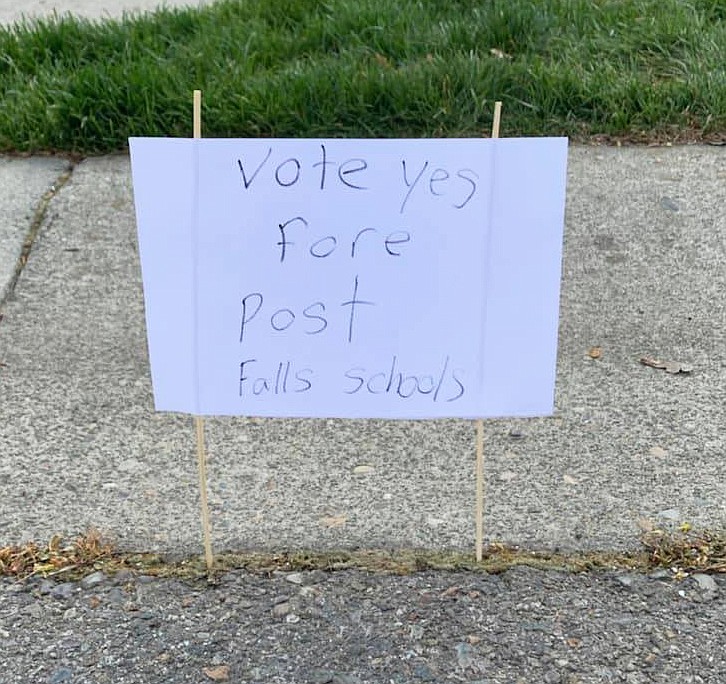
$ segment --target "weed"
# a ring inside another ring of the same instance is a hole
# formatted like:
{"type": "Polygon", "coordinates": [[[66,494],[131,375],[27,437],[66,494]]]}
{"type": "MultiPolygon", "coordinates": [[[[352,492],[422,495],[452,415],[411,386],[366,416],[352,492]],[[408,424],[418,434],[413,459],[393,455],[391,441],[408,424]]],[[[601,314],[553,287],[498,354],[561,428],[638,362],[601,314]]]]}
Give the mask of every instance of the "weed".
{"type": "MultiPolygon", "coordinates": [[[[546,570],[577,572],[620,569],[647,572],[657,568],[672,568],[675,577],[684,577],[693,572],[726,573],[726,534],[709,531],[680,530],[676,531],[651,530],[643,535],[641,551],[630,553],[598,552],[564,554],[531,551],[495,543],[488,546],[480,564],[471,553],[419,550],[381,550],[349,551],[264,553],[260,552],[224,553],[215,557],[215,573],[242,569],[267,574],[278,571],[322,570],[330,572],[351,569],[358,569],[374,573],[408,574],[425,571],[461,571],[499,573],[516,566],[526,566],[546,570]]],[[[76,578],[100,569],[110,574],[125,569],[152,576],[196,579],[206,576],[206,567],[202,556],[170,562],[157,554],[141,554],[121,553],[97,531],[92,530],[67,544],[56,534],[46,546],[30,542],[25,544],[0,548],[0,574],[22,580],[34,576],[76,578]]]]}

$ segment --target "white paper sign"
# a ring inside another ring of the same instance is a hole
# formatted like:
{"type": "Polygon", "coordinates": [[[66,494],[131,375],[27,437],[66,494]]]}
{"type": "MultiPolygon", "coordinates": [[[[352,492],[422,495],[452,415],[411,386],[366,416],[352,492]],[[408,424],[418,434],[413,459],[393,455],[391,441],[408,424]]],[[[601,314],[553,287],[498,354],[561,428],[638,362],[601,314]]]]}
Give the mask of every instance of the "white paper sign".
{"type": "Polygon", "coordinates": [[[130,145],[155,409],[203,415],[244,415],[294,417],[403,418],[526,416],[551,414],[553,407],[567,150],[565,138],[408,140],[208,139],[131,138],[130,145]]]}

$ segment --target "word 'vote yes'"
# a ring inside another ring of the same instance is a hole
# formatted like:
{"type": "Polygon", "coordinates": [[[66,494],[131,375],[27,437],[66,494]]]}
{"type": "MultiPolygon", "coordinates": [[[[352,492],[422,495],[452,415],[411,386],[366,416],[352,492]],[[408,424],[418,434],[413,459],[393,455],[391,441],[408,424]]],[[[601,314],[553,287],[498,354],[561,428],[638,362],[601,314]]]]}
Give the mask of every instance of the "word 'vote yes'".
{"type": "MultiPolygon", "coordinates": [[[[283,189],[306,183],[309,177],[322,192],[333,183],[354,191],[365,191],[370,189],[371,175],[375,173],[365,158],[359,157],[337,161],[330,159],[325,145],[321,143],[318,161],[308,164],[300,158],[292,157],[273,159],[273,146],[269,147],[265,155],[249,162],[238,157],[237,162],[244,190],[250,190],[260,173],[269,173],[275,186],[283,189]]],[[[428,160],[414,164],[402,158],[400,162],[401,196],[399,211],[402,215],[413,196],[423,195],[448,201],[454,209],[463,209],[477,193],[479,175],[470,168],[449,169],[432,166],[428,160]]]]}

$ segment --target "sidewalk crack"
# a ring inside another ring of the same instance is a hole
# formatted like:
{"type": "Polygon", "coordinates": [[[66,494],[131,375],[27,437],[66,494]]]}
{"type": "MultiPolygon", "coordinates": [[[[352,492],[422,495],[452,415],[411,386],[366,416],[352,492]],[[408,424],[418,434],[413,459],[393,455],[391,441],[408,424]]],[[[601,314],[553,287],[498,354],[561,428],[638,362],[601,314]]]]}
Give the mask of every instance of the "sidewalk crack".
{"type": "Polygon", "coordinates": [[[23,243],[20,254],[16,263],[13,275],[5,291],[0,298],[0,311],[14,293],[17,284],[24,269],[28,262],[39,233],[47,217],[50,203],[72,177],[76,165],[74,161],[69,161],[68,165],[64,171],[57,177],[48,190],[44,193],[34,209],[29,228],[23,243]]]}

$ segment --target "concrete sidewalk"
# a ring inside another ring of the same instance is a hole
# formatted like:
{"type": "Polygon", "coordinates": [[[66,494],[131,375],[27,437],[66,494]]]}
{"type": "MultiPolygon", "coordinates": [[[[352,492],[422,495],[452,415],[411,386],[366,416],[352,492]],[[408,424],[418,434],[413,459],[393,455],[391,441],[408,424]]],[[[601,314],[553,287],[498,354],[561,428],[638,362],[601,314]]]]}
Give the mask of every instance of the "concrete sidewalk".
{"type": "Polygon", "coordinates": [[[29,0],[19,3],[14,0],[0,0],[0,24],[9,24],[27,18],[45,18],[54,14],[63,15],[69,13],[79,17],[95,20],[121,17],[124,12],[136,12],[152,11],[161,5],[170,8],[210,4],[214,0],[165,0],[161,2],[157,0],[113,0],[109,2],[102,0],[29,0]]]}
{"type": "MultiPolygon", "coordinates": [[[[643,521],[676,524],[684,521],[710,528],[726,528],[726,437],[726,219],[722,210],[726,160],[721,147],[693,146],[669,148],[621,148],[571,147],[555,417],[525,421],[491,421],[486,424],[486,538],[540,548],[574,550],[635,548],[643,521]],[[646,355],[693,366],[691,374],[670,374],[638,363],[646,355]],[[601,359],[587,355],[594,345],[602,348],[601,359]]],[[[191,418],[153,413],[128,157],[110,156],[80,162],[45,207],[43,193],[62,181],[66,162],[55,159],[5,159],[0,166],[2,289],[10,286],[14,265],[40,206],[43,213],[28,261],[0,309],[0,545],[98,527],[116,539],[121,547],[183,554],[201,551],[194,436],[191,418]]],[[[463,421],[414,422],[222,419],[207,421],[214,550],[378,547],[473,548],[474,425],[463,421]]]]}

